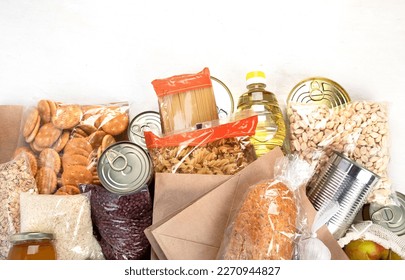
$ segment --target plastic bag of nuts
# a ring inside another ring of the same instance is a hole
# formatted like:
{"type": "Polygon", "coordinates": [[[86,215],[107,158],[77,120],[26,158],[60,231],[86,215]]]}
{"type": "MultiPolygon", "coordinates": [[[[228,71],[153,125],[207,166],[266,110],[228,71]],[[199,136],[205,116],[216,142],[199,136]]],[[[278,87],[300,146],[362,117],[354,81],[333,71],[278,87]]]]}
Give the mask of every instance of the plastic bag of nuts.
{"type": "MultiPolygon", "coordinates": [[[[374,188],[368,198],[368,202],[374,202],[383,205],[391,204],[395,195],[388,177],[387,169],[390,157],[389,152],[389,133],[387,104],[378,102],[356,101],[348,104],[344,107],[335,108],[331,109],[325,105],[319,104],[308,104],[294,103],[288,109],[291,152],[296,153],[309,162],[317,164],[316,173],[311,181],[316,180],[317,175],[326,163],[334,150],[342,153],[381,177],[380,183],[374,188]]],[[[312,185],[310,181],[308,188],[312,185]]]]}
{"type": "Polygon", "coordinates": [[[22,126],[20,146],[16,151],[16,155],[23,151],[29,156],[32,172],[35,177],[38,190],[40,194],[53,194],[70,195],[80,193],[78,183],[99,183],[96,167],[98,159],[103,151],[110,145],[120,140],[127,135],[126,131],[129,123],[129,105],[125,102],[107,104],[85,105],[65,103],[42,99],[34,106],[28,107],[25,111],[22,126]]]}

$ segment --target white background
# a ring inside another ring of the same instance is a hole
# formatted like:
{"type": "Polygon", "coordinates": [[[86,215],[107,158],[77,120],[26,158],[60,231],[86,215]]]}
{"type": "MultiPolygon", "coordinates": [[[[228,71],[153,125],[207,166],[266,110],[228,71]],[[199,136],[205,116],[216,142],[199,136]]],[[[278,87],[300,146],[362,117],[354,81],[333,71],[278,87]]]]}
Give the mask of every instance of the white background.
{"type": "Polygon", "coordinates": [[[34,104],[40,98],[52,98],[59,101],[104,102],[128,100],[131,104],[131,116],[146,110],[157,110],[157,100],[151,83],[153,79],[186,73],[195,73],[208,66],[212,75],[222,80],[231,90],[235,99],[245,90],[244,80],[246,72],[259,68],[267,73],[268,89],[277,94],[280,103],[284,104],[290,90],[302,79],[317,75],[327,77],[341,84],[354,100],[387,101],[390,110],[391,146],[391,158],[389,174],[397,190],[405,193],[405,147],[405,129],[403,114],[405,99],[405,0],[372,0],[330,1],[320,0],[298,1],[222,1],[218,0],[192,1],[171,0],[147,1],[119,0],[110,1],[90,0],[0,0],[0,104],[34,104]]]}

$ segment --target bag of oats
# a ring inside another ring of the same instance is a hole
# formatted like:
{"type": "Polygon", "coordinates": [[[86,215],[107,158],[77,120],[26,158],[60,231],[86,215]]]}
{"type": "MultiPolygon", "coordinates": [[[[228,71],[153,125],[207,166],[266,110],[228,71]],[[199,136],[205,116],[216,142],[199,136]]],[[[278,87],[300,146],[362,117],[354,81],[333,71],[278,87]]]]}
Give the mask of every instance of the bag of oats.
{"type": "Polygon", "coordinates": [[[20,193],[27,192],[36,193],[37,191],[34,177],[32,176],[28,158],[22,154],[10,161],[2,164],[0,164],[0,259],[6,259],[11,245],[9,241],[10,236],[16,233],[20,232],[20,193]]]}

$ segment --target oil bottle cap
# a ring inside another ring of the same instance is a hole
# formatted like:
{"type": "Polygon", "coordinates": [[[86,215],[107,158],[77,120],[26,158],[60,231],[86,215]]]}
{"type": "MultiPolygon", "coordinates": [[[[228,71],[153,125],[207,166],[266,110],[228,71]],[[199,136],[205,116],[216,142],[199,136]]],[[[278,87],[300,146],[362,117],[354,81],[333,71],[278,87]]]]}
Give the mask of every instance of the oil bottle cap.
{"type": "Polygon", "coordinates": [[[260,71],[251,71],[246,74],[246,86],[256,83],[266,84],[266,77],[264,72],[260,71]]]}

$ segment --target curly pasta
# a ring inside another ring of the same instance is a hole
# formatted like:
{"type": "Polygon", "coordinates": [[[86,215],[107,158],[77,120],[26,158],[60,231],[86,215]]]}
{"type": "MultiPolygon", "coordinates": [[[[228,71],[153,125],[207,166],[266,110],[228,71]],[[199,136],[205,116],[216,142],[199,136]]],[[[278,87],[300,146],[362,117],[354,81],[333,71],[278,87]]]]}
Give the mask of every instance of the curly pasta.
{"type": "Polygon", "coordinates": [[[250,163],[256,159],[256,157],[253,146],[250,144],[249,137],[227,138],[214,141],[203,146],[168,147],[148,149],[155,167],[155,171],[159,173],[176,173],[199,174],[213,174],[230,175],[234,174],[245,167],[250,163]]]}

